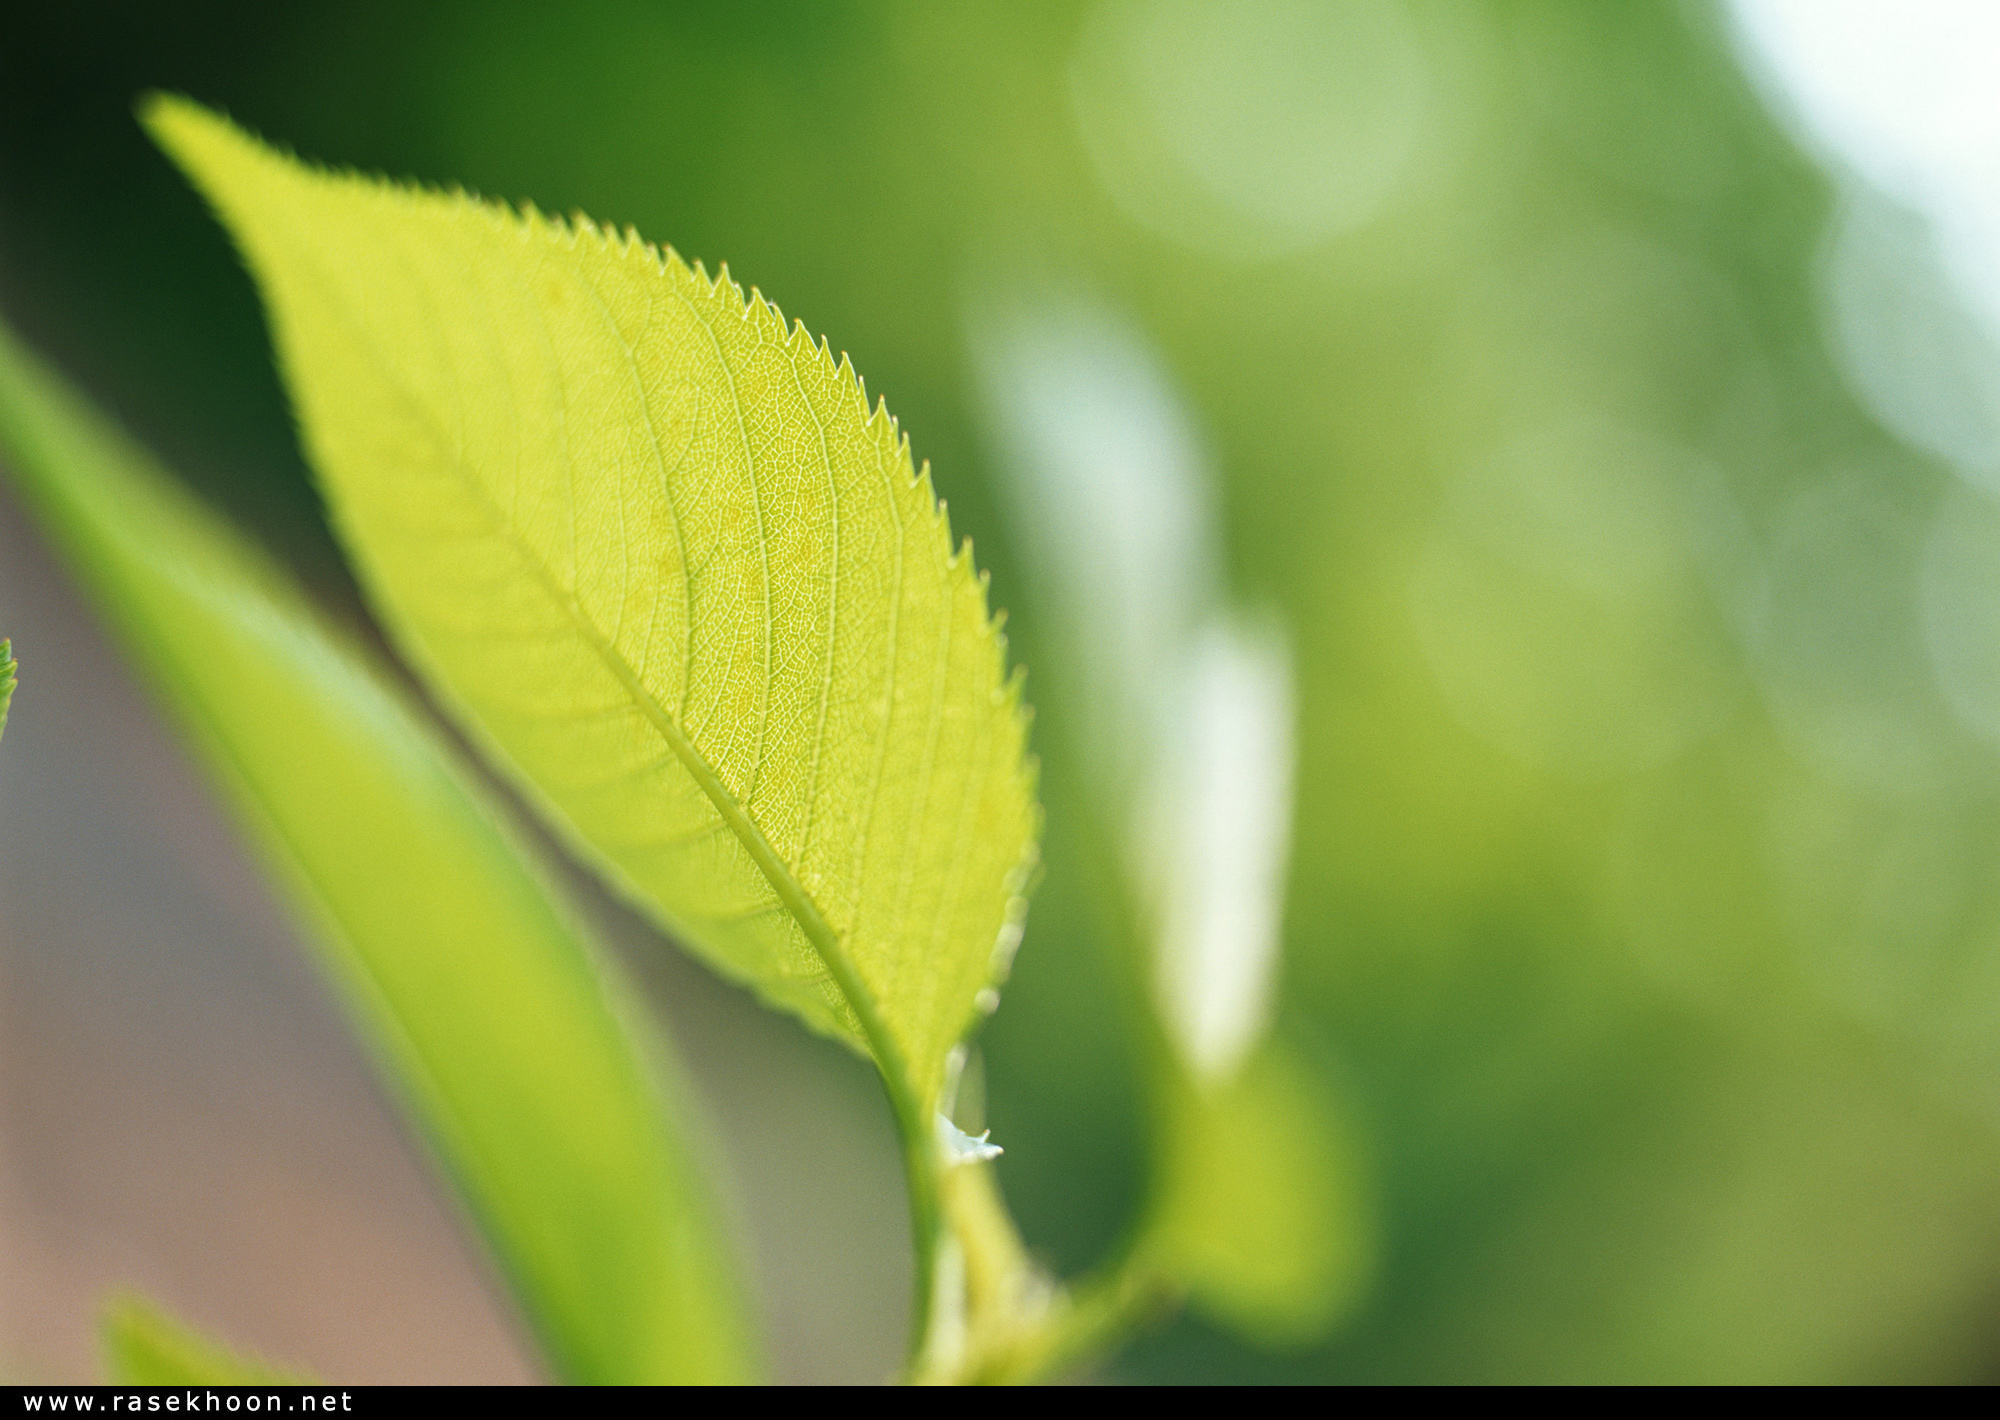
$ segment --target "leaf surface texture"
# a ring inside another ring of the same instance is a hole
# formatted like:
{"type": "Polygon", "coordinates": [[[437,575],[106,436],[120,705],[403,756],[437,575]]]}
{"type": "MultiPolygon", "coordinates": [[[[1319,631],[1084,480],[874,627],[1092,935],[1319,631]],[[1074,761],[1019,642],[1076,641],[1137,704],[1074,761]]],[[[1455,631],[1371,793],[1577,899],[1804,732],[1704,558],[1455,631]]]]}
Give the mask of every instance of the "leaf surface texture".
{"type": "Polygon", "coordinates": [[[976,1019],[1016,944],[1037,827],[1023,713],[969,550],[954,551],[941,510],[894,423],[842,362],[762,300],[637,240],[469,198],[318,170],[277,154],[196,105],[159,99],[146,114],[153,131],[213,201],[261,285],[307,444],[338,527],[391,634],[444,700],[608,876],[725,974],[875,1057],[906,1106],[933,1106],[948,1053],[976,1019]]]}

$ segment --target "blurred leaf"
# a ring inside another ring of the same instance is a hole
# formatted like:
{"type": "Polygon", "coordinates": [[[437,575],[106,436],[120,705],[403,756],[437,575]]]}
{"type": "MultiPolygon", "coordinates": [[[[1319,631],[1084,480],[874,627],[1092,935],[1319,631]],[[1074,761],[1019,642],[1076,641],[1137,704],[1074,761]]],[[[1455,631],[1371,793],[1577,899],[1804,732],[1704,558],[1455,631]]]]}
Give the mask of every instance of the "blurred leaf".
{"type": "Polygon", "coordinates": [[[464,1195],[559,1375],[593,1381],[736,1379],[751,1370],[745,1328],[714,1214],[683,1130],[680,1098],[636,1039],[625,997],[464,770],[358,651],[323,625],[283,577],[0,331],[0,445],[29,503],[200,747],[312,933],[349,1009],[464,1195]]]}
{"type": "Polygon", "coordinates": [[[17,665],[11,651],[11,639],[0,639],[0,734],[4,734],[11,699],[17,680],[17,665]]]}
{"type": "Polygon", "coordinates": [[[1373,1220],[1350,1127],[1326,1091],[1279,1040],[1270,1040],[1227,1082],[1200,1089],[1186,1083],[1170,1105],[1159,1207],[1151,1227],[1159,1264],[1186,1285],[1196,1306],[1261,1344],[1286,1348],[1319,1340],[1359,1297],[1373,1267],[1373,1220]]]}
{"type": "Polygon", "coordinates": [[[216,203],[262,285],[308,446],[344,538],[393,635],[448,703],[604,871],[721,971],[877,1059],[912,1136],[928,1134],[947,1055],[974,1021],[1016,944],[1037,824],[1019,693],[968,550],[955,553],[931,488],[883,407],[871,411],[853,371],[763,301],[637,241],[469,199],[314,170],[269,151],[204,109],[162,98],[146,110],[152,130],[216,203]]]}
{"type": "Polygon", "coordinates": [[[1106,299],[1086,292],[1026,289],[990,295],[971,320],[970,343],[1011,509],[1036,562],[1033,605],[1054,628],[1051,760],[1061,776],[1066,748],[1082,763],[1091,816],[1131,845],[1119,866],[1132,947],[1121,985],[1152,1008],[1145,1054],[1163,1171],[1144,1260],[1174,1277],[1210,1315],[1267,1347],[1317,1340],[1360,1288],[1375,1238],[1343,1120],[1281,1045],[1266,1043],[1280,958],[1296,738],[1291,636],[1281,624],[1230,608],[1221,553],[1216,478],[1183,392],[1143,331],[1106,299]]]}
{"type": "Polygon", "coordinates": [[[113,1384],[150,1386],[294,1384],[308,1383],[307,1376],[269,1366],[258,1358],[241,1355],[179,1323],[150,1302],[130,1294],[114,1300],[106,1309],[100,1326],[110,1380],[113,1384]]]}

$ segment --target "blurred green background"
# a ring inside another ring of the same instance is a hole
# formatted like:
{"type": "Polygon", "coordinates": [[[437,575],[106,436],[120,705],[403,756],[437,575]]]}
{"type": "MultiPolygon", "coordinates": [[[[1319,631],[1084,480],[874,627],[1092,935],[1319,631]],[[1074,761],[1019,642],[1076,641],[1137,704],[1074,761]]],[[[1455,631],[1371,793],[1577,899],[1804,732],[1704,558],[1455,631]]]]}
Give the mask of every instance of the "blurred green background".
{"type": "MultiPolygon", "coordinates": [[[[991,577],[1039,712],[1048,866],[1004,1005],[982,1039],[1001,1182],[1031,1244],[1069,1273],[1103,1256],[1140,1203],[1146,1147],[1132,908],[1091,782],[1089,713],[1068,606],[1008,485],[1009,412],[981,372],[997,326],[1083,330],[1083,353],[1166,404],[1208,490],[1227,595],[1286,628],[1297,692],[1297,773],[1275,1029],[1352,1118],[1372,1265],[1325,1342],[1273,1352],[1190,1317],[1136,1344],[1110,1371],[1130,1380],[1991,1380],[2000,1362],[2000,526],[1984,459],[2000,464],[1989,339],[1941,276],[1920,216],[1807,153],[1750,80],[1726,12],[1675,3],[1048,3],[111,5],[13,4],[0,19],[0,302],[9,318],[350,615],[361,615],[302,470],[254,296],[220,230],[130,119],[140,90],[182,90],[311,157],[591,214],[730,270],[845,351],[907,429],[991,577]],[[1919,410],[1900,420],[1881,391],[1917,380],[1919,410]]],[[[708,1079],[780,1038],[697,1028],[685,1044],[708,1079]]],[[[23,684],[1,764],[32,749],[37,648],[22,640],[23,684]]],[[[864,1304],[834,1270],[800,1306],[836,1314],[864,1304]]],[[[876,1121],[854,1125],[862,1150],[890,1148],[876,1121]]],[[[786,1120],[796,1099],[742,1105],[786,1120]]]]}

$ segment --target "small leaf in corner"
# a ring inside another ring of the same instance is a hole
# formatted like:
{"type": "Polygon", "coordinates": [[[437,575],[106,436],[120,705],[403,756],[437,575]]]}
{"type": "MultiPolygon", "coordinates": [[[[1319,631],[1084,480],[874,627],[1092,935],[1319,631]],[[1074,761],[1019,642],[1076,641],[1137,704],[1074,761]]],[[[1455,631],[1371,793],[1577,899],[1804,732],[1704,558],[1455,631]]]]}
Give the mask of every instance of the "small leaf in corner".
{"type": "Polygon", "coordinates": [[[275,1367],[257,1357],[236,1352],[178,1322],[153,1303],[129,1292],[116,1298],[106,1307],[100,1327],[108,1377],[113,1384],[155,1386],[282,1384],[307,1384],[313,1379],[303,1373],[275,1367]]]}

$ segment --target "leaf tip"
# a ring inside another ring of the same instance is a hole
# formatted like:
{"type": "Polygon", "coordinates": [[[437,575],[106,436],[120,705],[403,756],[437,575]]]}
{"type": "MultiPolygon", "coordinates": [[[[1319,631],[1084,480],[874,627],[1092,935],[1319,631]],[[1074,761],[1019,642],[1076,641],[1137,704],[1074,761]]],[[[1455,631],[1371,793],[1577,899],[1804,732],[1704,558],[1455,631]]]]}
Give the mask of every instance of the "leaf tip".
{"type": "Polygon", "coordinates": [[[224,114],[181,94],[153,89],[142,94],[134,104],[135,117],[154,142],[187,173],[205,165],[199,160],[204,150],[233,146],[240,133],[224,114]]]}
{"type": "Polygon", "coordinates": [[[135,1292],[125,1291],[113,1295],[100,1314],[99,1337],[113,1382],[128,1385],[181,1386],[304,1384],[313,1380],[309,1375],[276,1366],[257,1355],[233,1350],[193,1330],[135,1292]]]}
{"type": "Polygon", "coordinates": [[[168,133],[175,133],[213,122],[221,117],[218,113],[183,94],[165,90],[152,89],[141,92],[134,102],[133,111],[140,124],[157,139],[168,133]]]}
{"type": "Polygon", "coordinates": [[[183,94],[156,90],[142,94],[135,104],[135,116],[147,133],[167,155],[213,197],[212,183],[227,169],[272,161],[319,170],[282,147],[268,142],[221,109],[208,106],[183,94]]]}

